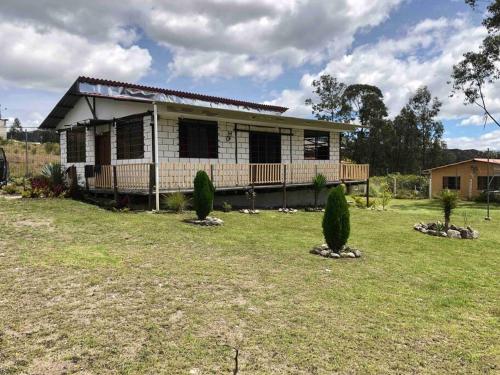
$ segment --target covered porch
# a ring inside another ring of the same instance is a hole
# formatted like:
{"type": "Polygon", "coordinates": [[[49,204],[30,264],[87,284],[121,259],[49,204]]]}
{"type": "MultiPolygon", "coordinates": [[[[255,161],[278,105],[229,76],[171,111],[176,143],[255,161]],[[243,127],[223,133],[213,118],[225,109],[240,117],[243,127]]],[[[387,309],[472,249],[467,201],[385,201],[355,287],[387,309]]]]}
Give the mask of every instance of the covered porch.
{"type": "MultiPolygon", "coordinates": [[[[167,163],[159,163],[159,173],[158,186],[160,193],[167,193],[176,191],[189,192],[193,191],[193,181],[197,171],[202,170],[208,174],[217,190],[237,190],[262,187],[283,186],[311,186],[313,179],[317,174],[322,174],[326,177],[328,184],[332,184],[344,182],[365,182],[369,177],[369,165],[365,164],[330,163],[274,163],[270,164],[242,163],[199,163],[169,162],[167,163]]],[[[152,194],[156,190],[155,179],[155,163],[143,163],[139,164],[103,165],[85,165],[85,186],[87,190],[97,192],[107,192],[137,194],[152,194]]]]}

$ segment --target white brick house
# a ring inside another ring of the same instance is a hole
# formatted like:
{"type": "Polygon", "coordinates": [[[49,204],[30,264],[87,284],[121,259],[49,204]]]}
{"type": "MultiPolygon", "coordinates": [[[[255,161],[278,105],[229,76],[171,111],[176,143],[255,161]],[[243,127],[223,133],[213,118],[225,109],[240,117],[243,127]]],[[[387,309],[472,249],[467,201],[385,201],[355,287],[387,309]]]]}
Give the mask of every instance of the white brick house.
{"type": "Polygon", "coordinates": [[[250,184],[265,185],[280,184],[285,180],[290,184],[309,184],[314,174],[321,172],[332,182],[344,180],[360,180],[368,178],[368,166],[340,165],[340,133],[354,130],[356,125],[344,124],[283,116],[287,108],[254,103],[91,78],[79,77],[43,122],[40,128],[55,128],[60,132],[61,150],[61,163],[66,167],[75,166],[82,184],[87,183],[86,179],[92,179],[92,183],[103,188],[115,183],[110,176],[98,182],[102,168],[113,168],[114,174],[118,174],[120,189],[144,190],[145,181],[150,181],[148,165],[156,163],[161,166],[160,186],[163,191],[189,189],[193,174],[199,169],[210,169],[221,188],[241,188],[250,184]],[[154,139],[155,106],[158,138],[157,160],[154,139]],[[85,166],[98,166],[97,172],[85,173],[85,166]]]}

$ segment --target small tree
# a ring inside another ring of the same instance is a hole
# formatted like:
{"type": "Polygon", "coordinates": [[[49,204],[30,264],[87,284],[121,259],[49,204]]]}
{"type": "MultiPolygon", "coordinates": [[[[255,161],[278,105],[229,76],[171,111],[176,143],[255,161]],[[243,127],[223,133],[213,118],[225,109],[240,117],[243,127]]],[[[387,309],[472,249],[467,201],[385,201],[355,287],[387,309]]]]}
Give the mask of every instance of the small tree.
{"type": "Polygon", "coordinates": [[[327,182],[326,177],[322,174],[317,174],[314,178],[312,182],[313,183],[314,195],[314,205],[316,209],[318,206],[318,199],[319,195],[321,192],[326,186],[327,182]]]}
{"type": "Polygon", "coordinates": [[[341,187],[338,186],[330,191],[328,198],[322,225],[325,240],[330,249],[338,253],[346,243],[350,234],[350,218],[348,205],[343,191],[341,187]]]}
{"type": "Polygon", "coordinates": [[[381,201],[382,209],[384,210],[389,203],[392,198],[392,194],[389,187],[387,183],[383,183],[381,186],[380,203],[381,201]]]}
{"type": "Polygon", "coordinates": [[[453,209],[457,207],[458,195],[454,192],[447,189],[442,190],[439,196],[439,199],[444,212],[445,228],[447,231],[449,227],[451,214],[453,209]]]}
{"type": "Polygon", "coordinates": [[[204,220],[213,209],[214,189],[213,185],[205,171],[198,171],[194,180],[194,192],[193,196],[194,206],[197,216],[199,220],[204,220]]]}

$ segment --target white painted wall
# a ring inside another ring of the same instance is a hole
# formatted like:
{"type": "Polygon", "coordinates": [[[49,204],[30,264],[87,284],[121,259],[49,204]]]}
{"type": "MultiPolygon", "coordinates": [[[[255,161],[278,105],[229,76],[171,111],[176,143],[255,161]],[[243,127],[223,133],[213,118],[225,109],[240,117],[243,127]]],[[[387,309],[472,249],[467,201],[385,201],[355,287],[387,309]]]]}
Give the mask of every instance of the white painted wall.
{"type": "MultiPolygon", "coordinates": [[[[236,138],[234,130],[234,122],[218,120],[218,159],[205,159],[179,158],[178,120],[180,115],[161,113],[159,120],[159,162],[183,162],[236,163],[235,151],[236,147],[236,138]]],[[[138,113],[143,113],[153,109],[151,104],[111,100],[97,98],[96,103],[97,115],[99,119],[112,119],[138,113]]],[[[335,131],[330,131],[330,160],[319,161],[315,160],[304,160],[304,129],[292,129],[292,162],[311,163],[320,163],[339,162],[339,133],[335,131]]],[[[143,119],[144,123],[144,158],[138,159],[116,160],[116,129],[110,125],[111,137],[111,165],[142,163],[148,163],[152,162],[153,139],[152,134],[152,119],[150,115],[145,115],[143,119]]],[[[91,165],[95,163],[95,142],[93,129],[89,128],[86,131],[86,163],[67,163],[66,156],[66,136],[65,131],[60,132],[61,150],[61,162],[66,168],[74,164],[83,183],[84,165],[91,165]]],[[[92,114],[84,98],[81,98],[75,106],[59,124],[57,129],[62,130],[80,121],[91,119],[92,114]]],[[[249,133],[240,131],[237,136],[238,150],[238,163],[249,163],[249,133]]],[[[281,149],[283,163],[290,163],[290,137],[283,135],[281,149]]],[[[252,126],[252,130],[276,132],[276,129],[262,128],[252,126]]],[[[189,118],[189,114],[184,114],[183,118],[189,118]]],[[[214,120],[208,116],[206,120],[214,120]]],[[[287,128],[286,123],[281,126],[287,128]]],[[[246,125],[239,127],[245,129],[246,125]]],[[[102,127],[96,129],[97,133],[102,127]]]]}
{"type": "Polygon", "coordinates": [[[7,138],[7,128],[6,124],[7,120],[5,119],[0,119],[0,139],[6,140],[7,138]]]}

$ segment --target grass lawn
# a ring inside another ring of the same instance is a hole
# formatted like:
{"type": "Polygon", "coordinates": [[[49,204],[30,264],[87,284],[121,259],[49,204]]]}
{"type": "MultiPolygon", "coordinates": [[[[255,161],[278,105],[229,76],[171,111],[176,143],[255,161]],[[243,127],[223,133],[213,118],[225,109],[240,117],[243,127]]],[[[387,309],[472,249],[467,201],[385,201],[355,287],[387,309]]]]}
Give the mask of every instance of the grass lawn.
{"type": "Polygon", "coordinates": [[[421,373],[498,373],[500,352],[499,296],[500,264],[500,207],[492,210],[493,222],[484,221],[484,206],[463,202],[451,219],[455,224],[463,225],[465,212],[469,223],[481,232],[480,240],[464,241],[427,236],[412,230],[413,223],[441,218],[437,204],[426,201],[394,201],[386,213],[351,208],[351,244],[365,251],[362,259],[331,260],[308,254],[312,246],[322,243],[321,213],[300,213],[289,215],[268,211],[258,215],[216,212],[227,224],[217,228],[195,227],[181,221],[193,214],[114,213],[72,200],[0,200],[0,373],[57,374],[68,373],[93,374],[231,374],[237,347],[240,374],[421,373]]]}

